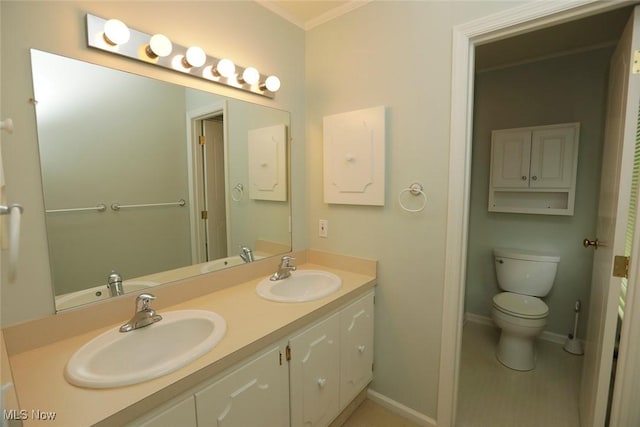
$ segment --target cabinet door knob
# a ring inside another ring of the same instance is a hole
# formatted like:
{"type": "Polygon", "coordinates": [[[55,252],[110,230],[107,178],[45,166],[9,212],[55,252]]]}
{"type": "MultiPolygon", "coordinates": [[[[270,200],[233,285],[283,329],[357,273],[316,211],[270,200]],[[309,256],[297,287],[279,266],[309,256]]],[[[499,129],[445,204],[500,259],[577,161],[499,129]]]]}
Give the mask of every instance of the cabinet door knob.
{"type": "Polygon", "coordinates": [[[360,353],[364,353],[365,349],[365,346],[363,345],[359,345],[357,348],[360,353]]]}
{"type": "Polygon", "coordinates": [[[522,181],[526,181],[527,180],[527,176],[524,176],[524,174],[521,178],[522,181]]]}
{"type": "Polygon", "coordinates": [[[322,378],[318,379],[317,383],[320,388],[324,388],[324,387],[326,383],[326,378],[322,378]]]}
{"type": "Polygon", "coordinates": [[[530,178],[534,181],[538,180],[537,179],[537,176],[533,176],[530,178]]]}

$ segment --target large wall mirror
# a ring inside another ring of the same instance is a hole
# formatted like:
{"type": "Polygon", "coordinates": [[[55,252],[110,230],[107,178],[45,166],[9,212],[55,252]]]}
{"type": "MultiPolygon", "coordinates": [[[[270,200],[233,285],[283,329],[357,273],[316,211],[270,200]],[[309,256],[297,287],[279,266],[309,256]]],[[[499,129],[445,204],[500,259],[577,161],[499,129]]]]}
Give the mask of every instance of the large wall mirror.
{"type": "Polygon", "coordinates": [[[288,136],[290,117],[288,112],[220,96],[32,49],[31,54],[38,135],[51,272],[58,310],[111,297],[107,282],[112,273],[119,275],[125,292],[139,291],[145,288],[287,252],[291,249],[288,136]]]}

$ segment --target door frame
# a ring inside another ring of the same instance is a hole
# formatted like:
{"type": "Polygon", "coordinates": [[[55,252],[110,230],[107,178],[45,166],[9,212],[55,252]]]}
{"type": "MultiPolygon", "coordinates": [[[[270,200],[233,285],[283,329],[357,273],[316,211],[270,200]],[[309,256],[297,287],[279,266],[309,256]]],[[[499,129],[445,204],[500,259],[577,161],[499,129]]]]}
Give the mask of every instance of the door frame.
{"type": "MultiPolygon", "coordinates": [[[[200,212],[202,209],[199,196],[202,190],[202,183],[199,177],[198,156],[198,152],[199,142],[197,137],[198,133],[197,124],[198,121],[212,116],[223,115],[224,119],[223,129],[224,147],[225,181],[228,181],[228,150],[227,143],[228,139],[227,128],[227,101],[222,101],[186,111],[186,127],[187,163],[189,195],[190,226],[191,238],[191,252],[192,264],[200,263],[200,251],[203,236],[202,229],[202,222],[200,219],[200,212]]],[[[227,223],[229,220],[229,205],[227,200],[225,210],[226,208],[227,223]]],[[[227,234],[229,234],[230,227],[228,223],[227,234]]]]}
{"type": "Polygon", "coordinates": [[[449,181],[448,192],[448,211],[446,241],[441,346],[438,392],[437,425],[442,427],[454,425],[456,415],[465,290],[469,217],[474,79],[475,46],[611,10],[629,5],[620,1],[606,2],[594,0],[583,0],[568,2],[533,2],[453,27],[451,90],[449,181]]]}

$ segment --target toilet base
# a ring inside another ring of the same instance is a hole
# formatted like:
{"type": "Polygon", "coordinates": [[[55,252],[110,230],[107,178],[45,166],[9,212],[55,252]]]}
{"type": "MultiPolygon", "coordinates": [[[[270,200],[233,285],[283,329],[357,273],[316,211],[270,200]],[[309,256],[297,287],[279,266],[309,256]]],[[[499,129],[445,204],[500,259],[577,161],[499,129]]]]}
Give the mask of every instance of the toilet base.
{"type": "Polygon", "coordinates": [[[495,323],[501,330],[500,337],[496,352],[497,359],[504,365],[509,368],[520,371],[527,371],[535,369],[535,341],[537,337],[543,330],[546,324],[546,317],[537,319],[520,318],[502,312],[494,307],[492,311],[492,317],[495,323]]]}
{"type": "Polygon", "coordinates": [[[520,371],[529,371],[535,369],[535,357],[534,340],[530,337],[521,337],[508,334],[502,331],[496,352],[496,357],[499,362],[509,368],[520,371]]]}

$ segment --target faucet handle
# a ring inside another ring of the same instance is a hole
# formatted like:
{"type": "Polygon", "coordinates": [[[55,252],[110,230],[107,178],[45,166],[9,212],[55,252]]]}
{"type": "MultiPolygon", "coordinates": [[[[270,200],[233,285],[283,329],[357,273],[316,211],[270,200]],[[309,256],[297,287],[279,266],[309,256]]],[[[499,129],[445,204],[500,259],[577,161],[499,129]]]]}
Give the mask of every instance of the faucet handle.
{"type": "Polygon", "coordinates": [[[143,293],[139,295],[138,295],[136,299],[136,311],[145,311],[150,309],[150,307],[151,301],[156,299],[156,297],[152,294],[147,293],[143,293]]]}
{"type": "Polygon", "coordinates": [[[116,282],[121,282],[122,280],[121,276],[114,270],[112,270],[112,271],[108,277],[108,283],[109,285],[112,284],[116,282]]]}
{"type": "Polygon", "coordinates": [[[290,266],[290,262],[296,260],[296,257],[286,255],[282,257],[281,260],[283,266],[290,266]]]}

